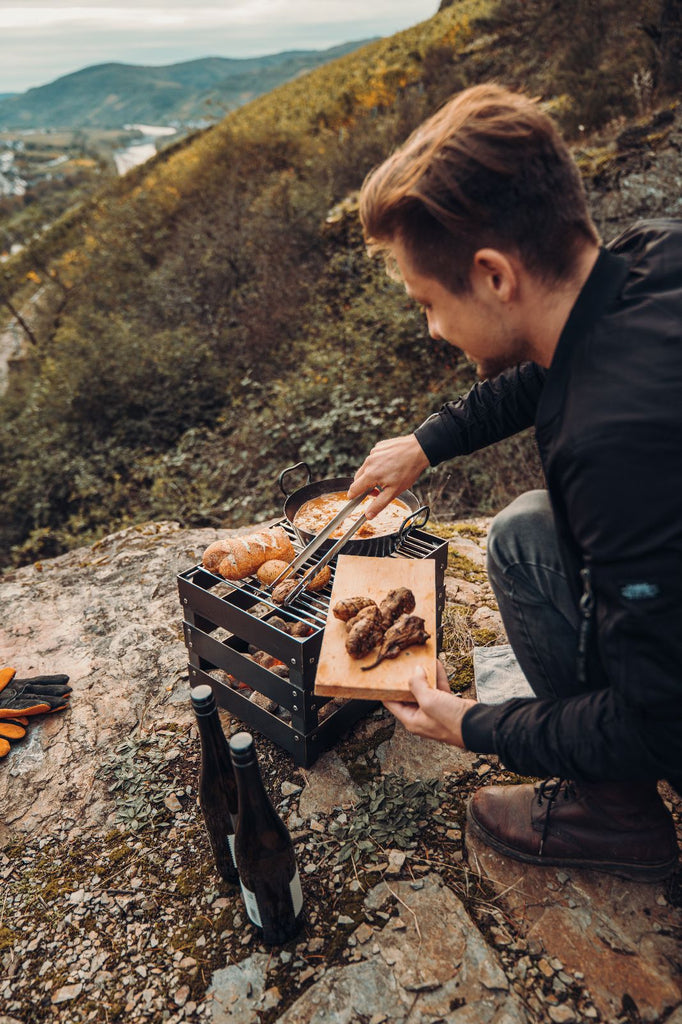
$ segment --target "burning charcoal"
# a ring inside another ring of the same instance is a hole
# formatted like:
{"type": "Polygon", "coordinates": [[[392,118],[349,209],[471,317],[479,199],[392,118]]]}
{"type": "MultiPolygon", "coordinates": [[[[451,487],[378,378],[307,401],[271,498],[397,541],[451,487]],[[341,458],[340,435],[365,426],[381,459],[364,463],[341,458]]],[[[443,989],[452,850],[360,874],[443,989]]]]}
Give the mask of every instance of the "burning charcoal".
{"type": "Polygon", "coordinates": [[[304,638],[312,634],[313,630],[309,624],[298,621],[294,622],[286,621],[278,616],[273,616],[267,620],[268,624],[292,636],[304,638]]]}
{"type": "Polygon", "coordinates": [[[258,691],[254,691],[251,695],[249,699],[258,706],[271,713],[277,714],[280,709],[277,703],[258,691]]]}
{"type": "Polygon", "coordinates": [[[381,612],[385,630],[389,629],[401,615],[413,612],[415,608],[415,600],[413,592],[407,588],[401,587],[390,591],[382,601],[379,607],[381,612]]]}
{"type": "Polygon", "coordinates": [[[318,721],[321,722],[335,712],[347,702],[344,698],[334,698],[322,707],[320,709],[318,713],[318,721]]]}
{"type": "Polygon", "coordinates": [[[258,651],[251,655],[253,661],[265,668],[270,669],[283,664],[280,660],[262,650],[258,651]]]}
{"type": "Polygon", "coordinates": [[[346,622],[355,617],[362,608],[369,606],[376,606],[376,602],[369,598],[360,595],[358,596],[343,600],[337,602],[332,609],[334,616],[342,621],[346,622]]]}
{"type": "Polygon", "coordinates": [[[385,633],[377,659],[371,665],[361,667],[365,671],[374,668],[384,659],[395,658],[404,650],[410,646],[425,644],[430,636],[424,629],[425,623],[424,619],[417,616],[403,614],[385,633]]]}
{"type": "Polygon", "coordinates": [[[303,638],[311,635],[313,631],[312,627],[306,623],[303,622],[289,623],[287,631],[292,636],[303,638]]]}
{"type": "Polygon", "coordinates": [[[218,681],[233,688],[237,688],[238,682],[234,676],[221,669],[212,669],[212,677],[218,681]]]}
{"type": "Polygon", "coordinates": [[[272,626],[284,632],[289,633],[291,624],[280,617],[275,615],[268,619],[267,618],[268,625],[272,626]]]}

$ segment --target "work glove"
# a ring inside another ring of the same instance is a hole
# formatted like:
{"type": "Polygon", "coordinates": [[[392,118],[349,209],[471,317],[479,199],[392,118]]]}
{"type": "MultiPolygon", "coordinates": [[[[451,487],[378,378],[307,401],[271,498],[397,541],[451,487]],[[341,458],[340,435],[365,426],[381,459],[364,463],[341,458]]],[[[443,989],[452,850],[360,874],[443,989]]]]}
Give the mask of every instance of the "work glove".
{"type": "Polygon", "coordinates": [[[0,758],[9,752],[10,742],[24,737],[29,717],[61,710],[67,706],[71,689],[67,684],[69,676],[63,674],[38,676],[30,678],[16,678],[16,670],[10,667],[0,668],[0,758]]]}
{"type": "Polygon", "coordinates": [[[26,734],[26,727],[28,724],[28,718],[22,716],[21,718],[7,719],[0,720],[0,758],[6,756],[10,749],[11,743],[23,738],[26,734]]]}

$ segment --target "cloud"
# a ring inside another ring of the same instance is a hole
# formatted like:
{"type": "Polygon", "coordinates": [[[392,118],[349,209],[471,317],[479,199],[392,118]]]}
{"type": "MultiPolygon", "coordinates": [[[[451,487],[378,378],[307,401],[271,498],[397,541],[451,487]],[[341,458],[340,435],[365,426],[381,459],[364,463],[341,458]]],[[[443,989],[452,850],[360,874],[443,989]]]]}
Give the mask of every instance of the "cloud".
{"type": "Polygon", "coordinates": [[[91,0],[82,4],[28,0],[7,7],[0,1],[0,35],[3,53],[0,59],[0,92],[19,92],[90,65],[106,62],[165,64],[207,56],[245,57],[280,52],[286,49],[322,49],[348,41],[392,33],[431,16],[437,8],[437,0],[377,0],[369,7],[366,0],[277,0],[199,0],[195,7],[186,0],[167,0],[163,3],[144,2],[139,6],[132,0],[91,0]]]}

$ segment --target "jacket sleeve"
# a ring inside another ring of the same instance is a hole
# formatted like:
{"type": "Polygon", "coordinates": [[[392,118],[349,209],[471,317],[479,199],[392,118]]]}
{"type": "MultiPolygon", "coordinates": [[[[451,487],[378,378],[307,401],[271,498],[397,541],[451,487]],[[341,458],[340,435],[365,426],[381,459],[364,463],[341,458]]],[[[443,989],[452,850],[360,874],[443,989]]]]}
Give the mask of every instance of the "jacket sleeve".
{"type": "Polygon", "coordinates": [[[556,775],[583,781],[607,780],[682,779],[682,463],[679,456],[680,437],[672,432],[652,433],[640,428],[635,436],[619,434],[615,427],[605,452],[594,438],[587,452],[573,452],[574,476],[568,479],[567,498],[580,547],[589,554],[596,607],[592,629],[608,685],[557,701],[535,699],[513,700],[497,706],[478,705],[464,715],[463,738],[469,749],[496,753],[512,771],[539,776],[556,775]]]}
{"type": "Polygon", "coordinates": [[[523,363],[504,372],[495,378],[478,383],[464,397],[446,404],[416,429],[415,434],[431,465],[435,466],[448,459],[476,451],[533,425],[537,406],[547,372],[535,363],[523,363]]]}

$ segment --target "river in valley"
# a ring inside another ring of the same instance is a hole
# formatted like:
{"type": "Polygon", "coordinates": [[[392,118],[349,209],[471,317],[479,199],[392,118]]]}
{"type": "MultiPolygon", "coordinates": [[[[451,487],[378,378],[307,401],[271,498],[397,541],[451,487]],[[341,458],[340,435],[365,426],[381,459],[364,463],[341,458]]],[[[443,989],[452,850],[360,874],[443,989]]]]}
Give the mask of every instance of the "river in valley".
{"type": "Polygon", "coordinates": [[[141,124],[124,125],[125,129],[136,130],[140,133],[140,138],[123,149],[115,151],[114,158],[117,174],[122,175],[133,168],[145,162],[157,153],[156,140],[160,138],[177,134],[177,129],[170,126],[153,126],[141,124]]]}

